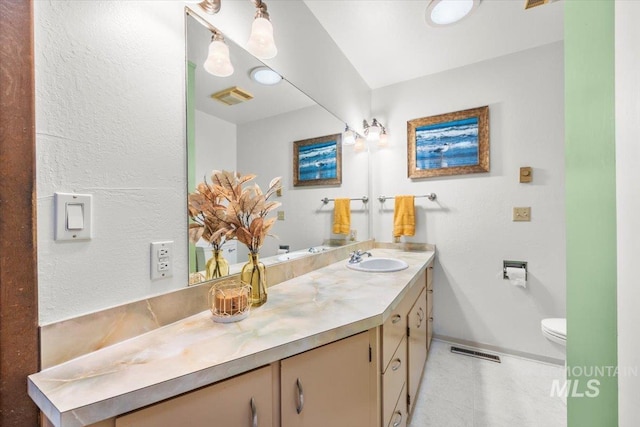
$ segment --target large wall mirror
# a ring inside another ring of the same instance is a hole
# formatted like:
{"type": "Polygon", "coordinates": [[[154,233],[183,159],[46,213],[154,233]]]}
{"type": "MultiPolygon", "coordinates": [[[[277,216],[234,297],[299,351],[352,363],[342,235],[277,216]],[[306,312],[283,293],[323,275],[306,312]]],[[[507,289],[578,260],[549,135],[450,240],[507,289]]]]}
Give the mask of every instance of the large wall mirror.
{"type": "MultiPolygon", "coordinates": [[[[186,23],[187,75],[187,138],[189,169],[189,192],[193,193],[197,185],[205,180],[209,181],[213,170],[237,171],[242,174],[256,174],[255,183],[265,190],[274,177],[282,177],[282,192],[272,199],[283,204],[269,216],[280,216],[260,251],[261,260],[267,264],[284,261],[296,257],[329,249],[333,246],[369,238],[369,213],[367,204],[357,201],[352,202],[351,227],[354,231],[348,235],[332,235],[333,203],[322,203],[322,198],[355,197],[368,195],[369,187],[367,176],[368,158],[366,153],[356,153],[344,146],[342,157],[343,180],[341,185],[324,185],[300,188],[293,185],[293,152],[294,142],[340,133],[344,128],[344,122],[298,89],[285,78],[273,85],[260,84],[251,77],[252,71],[266,66],[229,38],[225,37],[234,71],[229,77],[216,77],[203,68],[212,38],[212,27],[197,16],[193,16],[187,11],[186,23]],[[226,95],[232,102],[224,102],[211,96],[235,88],[235,94],[226,95]]],[[[189,247],[190,283],[194,284],[203,279],[206,263],[213,255],[210,243],[202,239],[189,247]],[[193,274],[201,271],[202,276],[193,274]]],[[[223,256],[231,263],[230,274],[237,273],[247,260],[247,247],[233,239],[223,246],[223,256]]]]}

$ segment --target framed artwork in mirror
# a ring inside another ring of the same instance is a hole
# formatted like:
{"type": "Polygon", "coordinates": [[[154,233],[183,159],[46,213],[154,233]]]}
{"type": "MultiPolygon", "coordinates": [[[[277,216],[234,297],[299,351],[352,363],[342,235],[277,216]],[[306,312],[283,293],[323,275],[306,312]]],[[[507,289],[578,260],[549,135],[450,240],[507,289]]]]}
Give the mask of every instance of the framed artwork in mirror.
{"type": "Polygon", "coordinates": [[[294,186],[335,185],[340,185],[342,180],[342,164],[341,141],[341,134],[334,134],[304,140],[294,141],[293,146],[293,180],[294,186]]]}
{"type": "Polygon", "coordinates": [[[484,172],[489,172],[489,106],[475,108],[407,121],[408,149],[408,178],[423,178],[484,172]]]}

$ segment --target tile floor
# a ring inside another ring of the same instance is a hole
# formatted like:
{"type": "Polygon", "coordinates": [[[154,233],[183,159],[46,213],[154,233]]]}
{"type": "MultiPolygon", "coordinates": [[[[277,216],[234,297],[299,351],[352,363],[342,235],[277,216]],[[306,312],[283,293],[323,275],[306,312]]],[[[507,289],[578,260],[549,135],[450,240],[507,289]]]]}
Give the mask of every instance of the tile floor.
{"type": "Polygon", "coordinates": [[[429,353],[427,365],[417,397],[417,402],[409,427],[566,427],[566,406],[560,397],[550,397],[551,386],[554,379],[564,380],[564,371],[563,367],[488,351],[501,357],[502,364],[450,352],[451,343],[434,340],[429,353]]]}

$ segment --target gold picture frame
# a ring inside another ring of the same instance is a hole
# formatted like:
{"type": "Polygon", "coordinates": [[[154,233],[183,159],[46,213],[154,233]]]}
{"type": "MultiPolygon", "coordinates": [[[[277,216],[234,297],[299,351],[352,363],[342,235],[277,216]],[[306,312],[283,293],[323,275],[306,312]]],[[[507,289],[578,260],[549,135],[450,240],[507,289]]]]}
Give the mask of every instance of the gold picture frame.
{"type": "Polygon", "coordinates": [[[407,122],[408,166],[408,178],[424,178],[474,173],[489,172],[490,168],[489,161],[489,106],[475,108],[411,120],[407,122]]]}
{"type": "Polygon", "coordinates": [[[294,141],[293,146],[293,186],[341,185],[342,180],[342,153],[341,134],[334,134],[302,140],[294,141]]]}

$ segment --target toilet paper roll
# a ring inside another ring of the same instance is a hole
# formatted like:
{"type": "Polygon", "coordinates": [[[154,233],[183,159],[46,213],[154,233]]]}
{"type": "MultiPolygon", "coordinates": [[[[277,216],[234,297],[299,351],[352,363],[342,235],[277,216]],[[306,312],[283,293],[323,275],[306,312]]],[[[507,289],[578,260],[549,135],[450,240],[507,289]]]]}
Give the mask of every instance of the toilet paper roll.
{"type": "Polygon", "coordinates": [[[509,279],[510,283],[515,286],[519,286],[525,288],[526,288],[526,271],[524,268],[510,267],[506,267],[506,275],[509,279]]]}

